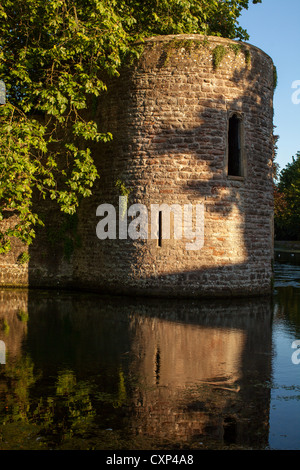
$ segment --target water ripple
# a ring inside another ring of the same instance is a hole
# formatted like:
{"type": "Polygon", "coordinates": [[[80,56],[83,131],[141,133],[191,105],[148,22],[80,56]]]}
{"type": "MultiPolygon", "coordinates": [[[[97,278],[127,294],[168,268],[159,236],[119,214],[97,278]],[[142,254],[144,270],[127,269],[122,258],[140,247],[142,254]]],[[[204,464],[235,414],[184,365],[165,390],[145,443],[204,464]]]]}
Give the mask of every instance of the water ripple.
{"type": "Polygon", "coordinates": [[[300,266],[296,265],[292,265],[286,264],[275,263],[274,267],[275,281],[275,287],[285,287],[289,286],[293,287],[298,288],[300,287],[300,266]]]}

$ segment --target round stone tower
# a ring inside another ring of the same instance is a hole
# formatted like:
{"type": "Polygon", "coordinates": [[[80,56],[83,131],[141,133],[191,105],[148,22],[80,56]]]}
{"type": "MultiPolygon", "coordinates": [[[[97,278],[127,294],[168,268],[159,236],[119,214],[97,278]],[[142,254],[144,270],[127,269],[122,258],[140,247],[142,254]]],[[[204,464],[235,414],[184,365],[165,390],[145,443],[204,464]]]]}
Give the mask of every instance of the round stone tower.
{"type": "Polygon", "coordinates": [[[252,295],[271,292],[272,279],[273,237],[273,196],[272,183],[274,66],[270,57],[254,46],[226,39],[193,35],[153,37],[145,41],[142,57],[134,67],[124,70],[119,78],[111,81],[108,91],[98,107],[98,117],[104,131],[112,132],[114,141],[94,150],[100,174],[99,185],[92,198],[84,202],[80,217],[80,227],[83,243],[74,265],[75,281],[80,285],[120,293],[187,296],[252,295]]]}
{"type": "Polygon", "coordinates": [[[96,145],[93,150],[100,176],[92,197],[84,200],[79,212],[78,234],[81,240],[81,248],[77,247],[68,262],[52,256],[49,262],[37,239],[31,250],[28,279],[31,285],[70,285],[106,292],[149,295],[184,296],[238,296],[270,293],[272,284],[273,235],[273,191],[272,184],[274,67],[271,58],[254,46],[226,39],[197,35],[158,36],[145,40],[141,57],[134,65],[122,70],[120,77],[109,80],[108,90],[90,110],[92,118],[97,120],[101,130],[112,132],[112,142],[96,145]]]}

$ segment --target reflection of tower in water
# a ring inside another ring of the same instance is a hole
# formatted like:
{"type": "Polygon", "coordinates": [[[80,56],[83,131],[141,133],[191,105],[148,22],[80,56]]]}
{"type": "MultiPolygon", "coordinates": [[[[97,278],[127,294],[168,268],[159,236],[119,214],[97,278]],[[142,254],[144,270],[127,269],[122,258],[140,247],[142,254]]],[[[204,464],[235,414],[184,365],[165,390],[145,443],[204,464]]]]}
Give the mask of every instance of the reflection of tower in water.
{"type": "Polygon", "coordinates": [[[28,290],[8,290],[0,290],[0,293],[0,363],[5,364],[7,358],[15,358],[20,356],[21,352],[22,344],[27,333],[28,301],[28,290]],[[5,361],[1,362],[4,353],[5,355],[5,361]]]}
{"type": "Polygon", "coordinates": [[[270,378],[271,359],[271,308],[269,300],[256,299],[230,302],[228,306],[221,302],[199,303],[190,308],[186,304],[186,311],[182,310],[181,303],[179,317],[173,309],[175,304],[160,310],[160,314],[141,315],[137,314],[132,316],[131,328],[133,333],[132,351],[134,358],[132,369],[133,373],[138,375],[138,386],[134,389],[132,427],[135,432],[146,437],[175,442],[194,442],[213,440],[221,445],[232,444],[248,446],[255,445],[266,447],[268,439],[269,390],[258,386],[270,378]]]}
{"type": "MultiPolygon", "coordinates": [[[[16,377],[18,377],[18,372],[16,375],[12,374],[12,369],[17,362],[22,360],[22,346],[27,334],[28,328],[27,322],[28,316],[28,291],[20,289],[14,290],[0,290],[0,415],[8,395],[14,387],[16,377]],[[6,369],[10,370],[8,382],[5,376],[6,369]]],[[[22,382],[21,374],[19,374],[19,382],[22,382]]]]}

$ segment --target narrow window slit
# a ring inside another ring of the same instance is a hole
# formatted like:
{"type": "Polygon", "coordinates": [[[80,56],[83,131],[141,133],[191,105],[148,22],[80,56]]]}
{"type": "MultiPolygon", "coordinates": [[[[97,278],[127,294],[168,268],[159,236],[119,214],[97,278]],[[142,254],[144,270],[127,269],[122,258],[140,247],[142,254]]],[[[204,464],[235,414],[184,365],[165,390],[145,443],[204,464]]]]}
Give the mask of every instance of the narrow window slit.
{"type": "Polygon", "coordinates": [[[160,355],[160,349],[158,348],[156,353],[155,360],[155,372],[156,384],[159,385],[160,377],[161,358],[160,355]]]}
{"type": "Polygon", "coordinates": [[[242,176],[241,148],[241,120],[235,113],[229,118],[228,139],[228,175],[233,176],[242,176]]]}
{"type": "Polygon", "coordinates": [[[161,247],[162,247],[162,211],[159,211],[158,216],[158,246],[161,247]]]}

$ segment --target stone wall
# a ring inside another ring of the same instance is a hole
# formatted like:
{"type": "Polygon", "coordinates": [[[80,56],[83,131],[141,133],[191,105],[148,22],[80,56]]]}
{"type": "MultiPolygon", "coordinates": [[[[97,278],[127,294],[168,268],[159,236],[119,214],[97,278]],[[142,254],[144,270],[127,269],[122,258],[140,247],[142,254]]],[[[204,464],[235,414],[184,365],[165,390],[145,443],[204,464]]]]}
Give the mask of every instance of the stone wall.
{"type": "MultiPolygon", "coordinates": [[[[15,264],[18,254],[16,249],[14,260],[1,258],[2,284],[27,284],[37,286],[72,286],[108,292],[154,295],[208,296],[247,295],[269,293],[271,289],[273,248],[272,239],[272,203],[273,63],[267,55],[255,47],[219,38],[183,35],[151,38],[145,42],[143,56],[132,68],[122,71],[120,78],[111,81],[107,93],[97,104],[96,117],[103,131],[111,131],[114,137],[112,143],[95,146],[93,150],[100,175],[92,197],[84,201],[79,212],[76,234],[82,243],[75,248],[68,260],[63,256],[63,248],[50,247],[45,234],[38,236],[30,251],[30,261],[26,269],[15,264]],[[128,205],[143,204],[149,211],[152,204],[178,204],[182,209],[185,204],[204,205],[204,246],[198,250],[187,250],[188,239],[164,239],[159,247],[157,239],[118,239],[111,239],[99,240],[96,235],[96,226],[100,219],[96,214],[97,207],[104,203],[113,204],[118,209],[120,192],[116,184],[119,179],[129,191],[128,205]],[[229,118],[234,112],[239,116],[242,124],[241,137],[243,170],[241,176],[228,176],[227,171],[229,118]],[[217,51],[223,54],[221,62],[216,64],[217,51]]],[[[47,219],[59,228],[57,214],[53,209],[47,219]]]]}

